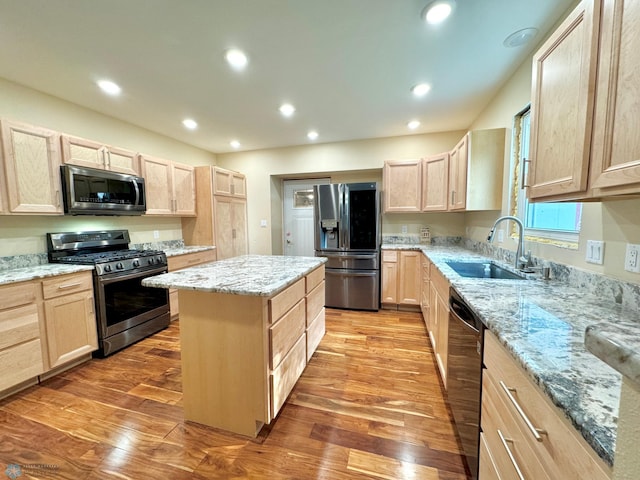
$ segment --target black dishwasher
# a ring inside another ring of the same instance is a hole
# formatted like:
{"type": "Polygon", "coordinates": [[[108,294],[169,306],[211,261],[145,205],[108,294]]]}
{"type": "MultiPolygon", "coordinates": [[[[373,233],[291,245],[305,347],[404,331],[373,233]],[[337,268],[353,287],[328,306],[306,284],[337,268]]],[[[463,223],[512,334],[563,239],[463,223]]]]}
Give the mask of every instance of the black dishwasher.
{"type": "Polygon", "coordinates": [[[465,302],[454,288],[450,288],[450,311],[448,335],[448,366],[447,391],[450,406],[465,458],[471,473],[471,477],[475,480],[478,476],[479,437],[480,433],[480,411],[482,376],[483,325],[480,319],[465,302]]]}

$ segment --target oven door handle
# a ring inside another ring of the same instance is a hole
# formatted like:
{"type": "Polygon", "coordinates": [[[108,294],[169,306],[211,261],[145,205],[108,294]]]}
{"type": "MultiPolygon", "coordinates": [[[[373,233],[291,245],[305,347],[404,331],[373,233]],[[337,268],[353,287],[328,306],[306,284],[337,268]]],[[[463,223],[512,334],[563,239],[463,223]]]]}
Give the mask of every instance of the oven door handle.
{"type": "Polygon", "coordinates": [[[105,285],[111,283],[125,280],[129,280],[142,277],[146,277],[167,273],[167,269],[165,265],[162,269],[157,269],[145,270],[123,275],[119,273],[111,274],[115,276],[101,276],[97,277],[100,283],[105,285]]]}
{"type": "Polygon", "coordinates": [[[461,317],[457,312],[455,308],[456,304],[451,304],[450,307],[450,314],[456,318],[463,326],[477,334],[479,331],[476,327],[467,320],[461,317]]]}

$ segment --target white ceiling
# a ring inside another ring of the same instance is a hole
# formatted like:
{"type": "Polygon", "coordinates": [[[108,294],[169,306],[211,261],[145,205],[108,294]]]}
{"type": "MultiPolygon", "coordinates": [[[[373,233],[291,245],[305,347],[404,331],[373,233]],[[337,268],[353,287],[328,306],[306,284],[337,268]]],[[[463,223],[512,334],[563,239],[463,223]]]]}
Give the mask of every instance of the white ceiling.
{"type": "Polygon", "coordinates": [[[320,136],[316,142],[325,142],[466,129],[573,0],[458,0],[453,16],[443,25],[434,28],[421,21],[420,13],[429,0],[0,0],[0,76],[21,84],[216,153],[232,151],[228,141],[238,138],[244,150],[307,144],[306,131],[316,129],[320,136]],[[541,30],[529,46],[506,49],[501,43],[510,33],[528,26],[541,30]],[[243,72],[232,71],[223,59],[226,48],[239,47],[248,53],[250,63],[243,72]],[[101,94],[94,82],[107,77],[124,88],[118,99],[101,94]],[[431,83],[432,90],[425,98],[415,100],[409,89],[418,82],[431,83]],[[292,102],[298,109],[292,118],[282,118],[277,109],[282,102],[292,102]],[[188,116],[200,123],[196,131],[187,131],[180,122],[188,116]],[[418,130],[409,131],[406,125],[411,118],[422,121],[418,130]]]}

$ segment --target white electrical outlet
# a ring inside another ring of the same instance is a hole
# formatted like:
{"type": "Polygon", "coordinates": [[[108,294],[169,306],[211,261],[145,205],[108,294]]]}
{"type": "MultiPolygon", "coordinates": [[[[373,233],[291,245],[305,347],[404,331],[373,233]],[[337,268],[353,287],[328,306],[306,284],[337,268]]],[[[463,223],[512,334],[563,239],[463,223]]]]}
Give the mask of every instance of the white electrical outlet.
{"type": "Polygon", "coordinates": [[[159,231],[158,230],[154,230],[153,233],[153,238],[155,239],[159,239],[160,237],[159,231]]]}
{"type": "Polygon", "coordinates": [[[588,240],[587,243],[585,258],[588,263],[598,264],[602,265],[604,257],[604,242],[602,241],[588,240]]]}
{"type": "Polygon", "coordinates": [[[407,232],[407,227],[406,225],[402,225],[401,228],[401,232],[402,234],[406,234],[407,232]]]}
{"type": "Polygon", "coordinates": [[[501,228],[497,233],[497,240],[499,243],[503,243],[504,241],[504,232],[501,228]]]}
{"type": "Polygon", "coordinates": [[[626,244],[626,251],[624,269],[627,271],[635,273],[640,273],[640,245],[636,244],[626,244]]]}
{"type": "Polygon", "coordinates": [[[265,219],[261,219],[260,223],[260,227],[265,228],[267,227],[267,220],[265,219]]]}

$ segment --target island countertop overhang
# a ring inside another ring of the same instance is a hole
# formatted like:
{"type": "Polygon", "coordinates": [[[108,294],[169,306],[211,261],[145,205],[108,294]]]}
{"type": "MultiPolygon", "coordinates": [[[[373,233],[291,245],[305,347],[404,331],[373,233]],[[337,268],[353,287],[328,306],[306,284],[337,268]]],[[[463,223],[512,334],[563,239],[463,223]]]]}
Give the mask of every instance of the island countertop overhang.
{"type": "Polygon", "coordinates": [[[259,296],[268,297],[273,296],[310,272],[323,265],[328,259],[321,257],[275,256],[263,255],[244,255],[187,268],[177,271],[146,278],[142,281],[144,286],[159,288],[170,288],[237,295],[259,296]]]}

